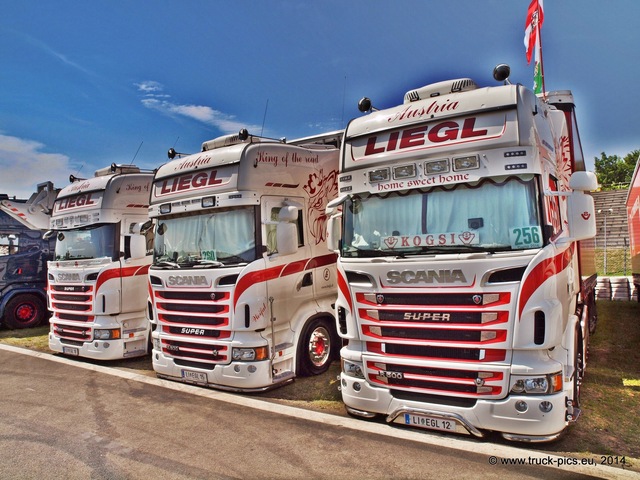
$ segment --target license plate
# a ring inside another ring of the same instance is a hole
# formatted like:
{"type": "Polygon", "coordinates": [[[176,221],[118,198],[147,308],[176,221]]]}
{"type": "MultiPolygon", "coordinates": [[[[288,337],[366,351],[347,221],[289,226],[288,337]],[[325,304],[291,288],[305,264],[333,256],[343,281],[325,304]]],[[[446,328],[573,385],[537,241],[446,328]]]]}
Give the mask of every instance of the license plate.
{"type": "Polygon", "coordinates": [[[78,356],[79,354],[79,349],[74,347],[68,347],[64,346],[63,349],[63,353],[69,355],[78,356]]]}
{"type": "Polygon", "coordinates": [[[181,373],[183,379],[194,382],[207,384],[207,375],[204,373],[191,371],[189,370],[182,370],[181,373]]]}
{"type": "Polygon", "coordinates": [[[414,414],[404,414],[405,425],[407,425],[434,430],[454,432],[456,431],[456,421],[446,419],[414,414]]]}

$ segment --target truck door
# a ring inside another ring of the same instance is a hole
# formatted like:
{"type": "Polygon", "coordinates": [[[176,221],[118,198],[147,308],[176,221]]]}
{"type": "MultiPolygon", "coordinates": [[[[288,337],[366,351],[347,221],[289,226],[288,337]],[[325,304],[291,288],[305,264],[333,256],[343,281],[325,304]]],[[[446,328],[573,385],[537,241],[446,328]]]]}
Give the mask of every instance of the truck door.
{"type": "Polygon", "coordinates": [[[299,327],[295,324],[301,320],[301,312],[304,308],[313,298],[313,280],[312,271],[306,268],[310,258],[311,250],[305,237],[304,212],[305,207],[304,198],[269,197],[263,203],[262,219],[265,219],[263,234],[266,241],[267,251],[266,270],[273,272],[267,281],[267,296],[271,301],[270,307],[272,315],[275,320],[274,324],[275,336],[274,345],[287,346],[293,346],[294,331],[299,327]],[[287,205],[294,205],[299,206],[297,220],[291,221],[296,224],[295,232],[298,247],[295,253],[284,255],[278,251],[276,231],[280,210],[287,205]]]}

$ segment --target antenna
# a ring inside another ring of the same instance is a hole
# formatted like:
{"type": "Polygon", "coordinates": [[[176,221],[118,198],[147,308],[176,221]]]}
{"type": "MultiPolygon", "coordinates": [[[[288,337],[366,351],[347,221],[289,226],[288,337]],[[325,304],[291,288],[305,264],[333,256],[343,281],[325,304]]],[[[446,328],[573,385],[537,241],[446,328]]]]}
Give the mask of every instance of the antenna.
{"type": "Polygon", "coordinates": [[[142,146],[143,142],[142,140],[136,152],[133,157],[131,163],[130,161],[130,165],[133,165],[133,163],[142,146]]]}
{"type": "Polygon", "coordinates": [[[261,137],[263,134],[264,128],[267,112],[269,101],[269,99],[267,99],[264,113],[262,127],[260,135],[261,137]]]}
{"type": "Polygon", "coordinates": [[[83,180],[77,176],[80,172],[84,166],[84,162],[76,172],[74,176],[74,174],[71,174],[69,177],[69,181],[72,183],[77,180],[83,180]]]}
{"type": "Polygon", "coordinates": [[[346,92],[347,76],[345,75],[344,79],[343,94],[342,109],[340,126],[338,127],[341,128],[344,124],[344,116],[345,104],[346,92]]]}

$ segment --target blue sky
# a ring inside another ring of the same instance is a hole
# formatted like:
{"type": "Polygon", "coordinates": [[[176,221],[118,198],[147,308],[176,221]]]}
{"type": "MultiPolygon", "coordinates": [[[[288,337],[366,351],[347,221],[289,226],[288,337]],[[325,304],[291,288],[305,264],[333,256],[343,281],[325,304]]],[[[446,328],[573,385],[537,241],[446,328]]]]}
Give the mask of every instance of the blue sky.
{"type": "MultiPolygon", "coordinates": [[[[446,79],[470,77],[482,86],[495,84],[491,72],[498,62],[511,65],[511,81],[533,86],[533,64],[527,66],[523,41],[526,12],[530,0],[315,0],[226,0],[117,0],[19,1],[0,0],[0,192],[26,199],[38,183],[50,180],[60,187],[67,186],[69,173],[84,178],[115,161],[152,169],[166,162],[168,147],[187,153],[199,151],[202,142],[244,128],[264,136],[295,138],[343,128],[350,119],[360,115],[356,102],[365,95],[380,109],[400,103],[406,90],[446,79]]],[[[601,152],[623,156],[640,146],[640,110],[638,90],[640,75],[640,0],[545,0],[545,20],[542,33],[546,90],[573,90],[581,135],[588,167],[601,152]]]]}

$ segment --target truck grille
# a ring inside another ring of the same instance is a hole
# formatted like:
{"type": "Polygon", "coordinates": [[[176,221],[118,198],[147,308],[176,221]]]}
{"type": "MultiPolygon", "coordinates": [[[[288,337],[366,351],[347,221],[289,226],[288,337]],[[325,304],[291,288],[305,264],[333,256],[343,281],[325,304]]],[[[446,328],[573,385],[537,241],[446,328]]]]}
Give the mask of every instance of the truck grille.
{"type": "Polygon", "coordinates": [[[387,387],[395,393],[430,396],[434,398],[459,397],[472,399],[501,397],[506,393],[507,371],[509,305],[511,294],[507,292],[493,293],[480,292],[450,293],[363,293],[355,294],[357,314],[360,318],[361,334],[366,343],[365,370],[367,379],[372,383],[387,387]]]}
{"type": "Polygon", "coordinates": [[[216,364],[229,362],[228,346],[216,342],[230,337],[231,333],[227,328],[230,323],[230,312],[231,296],[229,292],[191,291],[187,290],[175,291],[157,289],[152,284],[153,289],[152,293],[156,310],[162,350],[165,355],[173,358],[175,363],[179,365],[210,369],[214,368],[216,364]]]}
{"type": "Polygon", "coordinates": [[[372,383],[380,385],[396,390],[406,390],[416,393],[430,394],[434,395],[451,394],[475,397],[499,396],[503,391],[503,381],[505,377],[504,373],[482,370],[471,371],[462,369],[425,367],[370,361],[366,362],[367,377],[372,383]]]}
{"type": "Polygon", "coordinates": [[[91,341],[92,337],[91,324],[94,320],[93,310],[94,287],[91,285],[73,285],[66,284],[62,285],[49,285],[49,297],[54,320],[53,329],[53,334],[67,343],[78,342],[91,341]]]}

